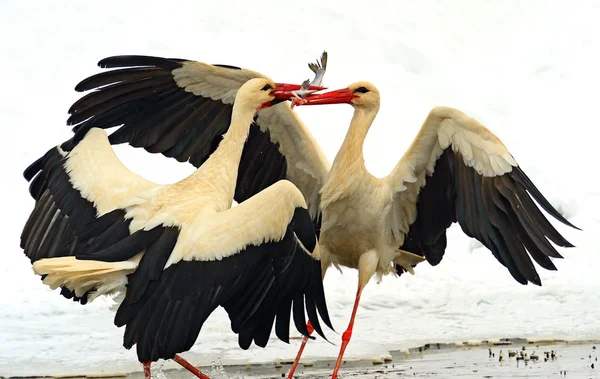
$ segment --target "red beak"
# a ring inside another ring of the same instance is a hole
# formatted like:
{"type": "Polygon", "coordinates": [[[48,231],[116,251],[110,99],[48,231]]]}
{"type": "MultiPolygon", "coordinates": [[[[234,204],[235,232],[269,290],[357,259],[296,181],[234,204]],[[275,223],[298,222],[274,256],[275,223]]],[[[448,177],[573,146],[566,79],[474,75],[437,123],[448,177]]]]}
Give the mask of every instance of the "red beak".
{"type": "Polygon", "coordinates": [[[315,105],[336,104],[340,104],[345,103],[350,104],[353,99],[358,97],[349,90],[350,89],[345,88],[320,94],[312,94],[297,102],[296,101],[296,105],[315,105]]]}
{"type": "MultiPolygon", "coordinates": [[[[275,88],[271,91],[271,95],[275,96],[274,100],[273,100],[262,105],[260,108],[266,108],[277,104],[283,101],[292,99],[296,96],[291,92],[300,90],[302,87],[302,85],[294,84],[280,83],[276,83],[275,88]]],[[[326,87],[316,86],[309,86],[306,91],[318,91],[326,89],[326,87]]]]}

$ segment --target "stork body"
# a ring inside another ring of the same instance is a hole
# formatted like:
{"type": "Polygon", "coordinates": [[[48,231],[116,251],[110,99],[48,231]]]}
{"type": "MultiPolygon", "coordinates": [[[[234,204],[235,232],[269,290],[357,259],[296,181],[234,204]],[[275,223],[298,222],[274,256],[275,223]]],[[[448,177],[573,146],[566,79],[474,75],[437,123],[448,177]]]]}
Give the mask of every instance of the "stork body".
{"type": "Polygon", "coordinates": [[[84,303],[104,294],[118,295],[120,304],[115,317],[116,326],[125,326],[124,345],[127,349],[137,344],[138,359],[143,363],[146,377],[150,376],[149,362],[171,358],[193,370],[178,354],[192,347],[204,322],[217,306],[223,306],[230,316],[232,330],[239,335],[239,346],[246,350],[253,341],[259,346],[266,347],[274,322],[277,336],[284,341],[289,341],[290,312],[301,334],[308,335],[305,324],[305,306],[311,323],[319,323],[317,313],[330,325],[322,287],[317,238],[302,194],[290,181],[280,180],[233,208],[232,204],[243,145],[257,109],[273,101],[277,87],[271,80],[258,78],[247,81],[238,91],[232,113],[231,124],[215,152],[191,175],[175,184],[158,186],[129,171],[117,158],[104,131],[91,127],[70,152],[66,152],[59,147],[50,150],[41,161],[41,170],[32,185],[32,193],[38,200],[22,235],[22,246],[33,263],[33,268],[51,288],[63,287],[63,292],[84,303]]]}
{"type": "Polygon", "coordinates": [[[366,170],[362,153],[362,145],[366,132],[363,125],[359,124],[362,114],[354,119],[343,143],[333,163],[332,168],[321,191],[321,209],[323,213],[320,242],[323,248],[323,268],[329,267],[333,263],[352,268],[358,269],[362,266],[361,281],[365,284],[375,272],[385,275],[390,272],[391,262],[396,256],[397,247],[385,235],[386,219],[383,215],[389,212],[392,201],[391,190],[385,181],[375,177],[366,170]],[[362,255],[367,253],[370,254],[361,261],[362,255]]]}
{"type": "MultiPolygon", "coordinates": [[[[534,203],[533,198],[553,217],[568,225],[573,226],[554,209],[520,168],[503,143],[488,129],[459,110],[442,106],[432,109],[412,144],[391,173],[386,178],[375,178],[366,170],[362,152],[364,140],[379,110],[379,92],[371,83],[359,82],[339,91],[310,96],[296,104],[324,104],[347,103],[354,107],[354,115],[346,137],[332,165],[328,163],[321,149],[297,115],[286,106],[280,105],[259,112],[242,155],[235,196],[236,201],[255,193],[264,185],[278,179],[288,179],[298,187],[305,198],[319,236],[322,272],[333,264],[359,269],[359,287],[349,326],[342,338],[343,342],[333,377],[337,375],[345,347],[349,341],[362,290],[373,275],[412,273],[417,263],[426,260],[432,265],[440,264],[446,249],[446,229],[457,222],[465,234],[480,241],[520,284],[542,284],[531,258],[545,269],[556,270],[550,258],[562,258],[548,240],[560,246],[572,246],[552,226],[534,203]]],[[[70,123],[79,123],[75,128],[76,133],[95,124],[105,128],[121,125],[111,136],[111,143],[126,143],[194,164],[206,158],[206,146],[216,137],[215,128],[228,113],[224,111],[200,116],[191,108],[180,108],[178,116],[163,122],[160,115],[169,107],[158,104],[159,95],[203,103],[207,102],[220,109],[238,84],[226,83],[225,78],[235,77],[242,81],[258,73],[242,70],[218,74],[213,67],[209,73],[198,62],[145,57],[141,59],[125,56],[100,61],[102,67],[122,67],[85,79],[80,86],[81,90],[99,88],[73,105],[70,123]],[[120,85],[123,90],[138,75],[165,86],[165,90],[149,93],[132,91],[121,98],[120,85]],[[175,133],[164,134],[166,130],[189,131],[187,135],[175,133]],[[125,111],[135,107],[140,108],[134,115],[125,111]],[[118,78],[126,84],[117,84],[118,78]]],[[[292,378],[306,339],[289,374],[292,378]]]]}

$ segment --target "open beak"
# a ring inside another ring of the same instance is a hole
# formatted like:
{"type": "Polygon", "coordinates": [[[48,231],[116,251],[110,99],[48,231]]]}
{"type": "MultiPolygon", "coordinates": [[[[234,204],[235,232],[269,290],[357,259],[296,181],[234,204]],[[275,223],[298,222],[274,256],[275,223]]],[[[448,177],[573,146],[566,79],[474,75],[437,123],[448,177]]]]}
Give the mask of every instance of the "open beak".
{"type": "Polygon", "coordinates": [[[320,94],[312,94],[296,102],[296,105],[315,105],[336,104],[340,104],[345,103],[350,104],[353,99],[359,97],[353,94],[349,89],[345,88],[320,94]]]}

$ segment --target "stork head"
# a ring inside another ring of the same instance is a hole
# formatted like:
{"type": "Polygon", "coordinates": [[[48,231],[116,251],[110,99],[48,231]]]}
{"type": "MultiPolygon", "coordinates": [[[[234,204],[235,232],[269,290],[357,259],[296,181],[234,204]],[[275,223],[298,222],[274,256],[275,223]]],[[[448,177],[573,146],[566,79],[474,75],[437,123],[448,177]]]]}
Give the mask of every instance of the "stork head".
{"type": "Polygon", "coordinates": [[[345,88],[318,94],[310,95],[296,104],[299,105],[339,104],[344,103],[349,104],[356,108],[370,109],[371,108],[378,108],[380,103],[380,97],[379,92],[373,84],[365,81],[361,81],[352,84],[345,88]]]}
{"type": "MultiPolygon", "coordinates": [[[[242,103],[254,109],[266,108],[290,99],[295,96],[293,92],[301,89],[302,85],[298,84],[276,83],[269,79],[259,78],[255,78],[248,81],[240,87],[236,95],[235,103],[242,103]]],[[[324,89],[322,87],[312,86],[314,90],[324,89]]]]}

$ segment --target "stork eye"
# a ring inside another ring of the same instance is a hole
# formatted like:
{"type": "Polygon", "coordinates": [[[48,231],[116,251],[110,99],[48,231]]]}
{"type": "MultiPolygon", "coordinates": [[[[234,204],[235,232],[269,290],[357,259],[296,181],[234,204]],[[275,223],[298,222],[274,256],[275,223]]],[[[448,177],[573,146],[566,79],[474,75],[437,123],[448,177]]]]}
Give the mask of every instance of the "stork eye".
{"type": "Polygon", "coordinates": [[[362,86],[353,91],[356,93],[358,92],[359,93],[366,93],[370,91],[366,88],[367,87],[362,86]]]}
{"type": "Polygon", "coordinates": [[[266,84],[261,90],[263,91],[272,90],[273,88],[270,84],[266,84]]]}

